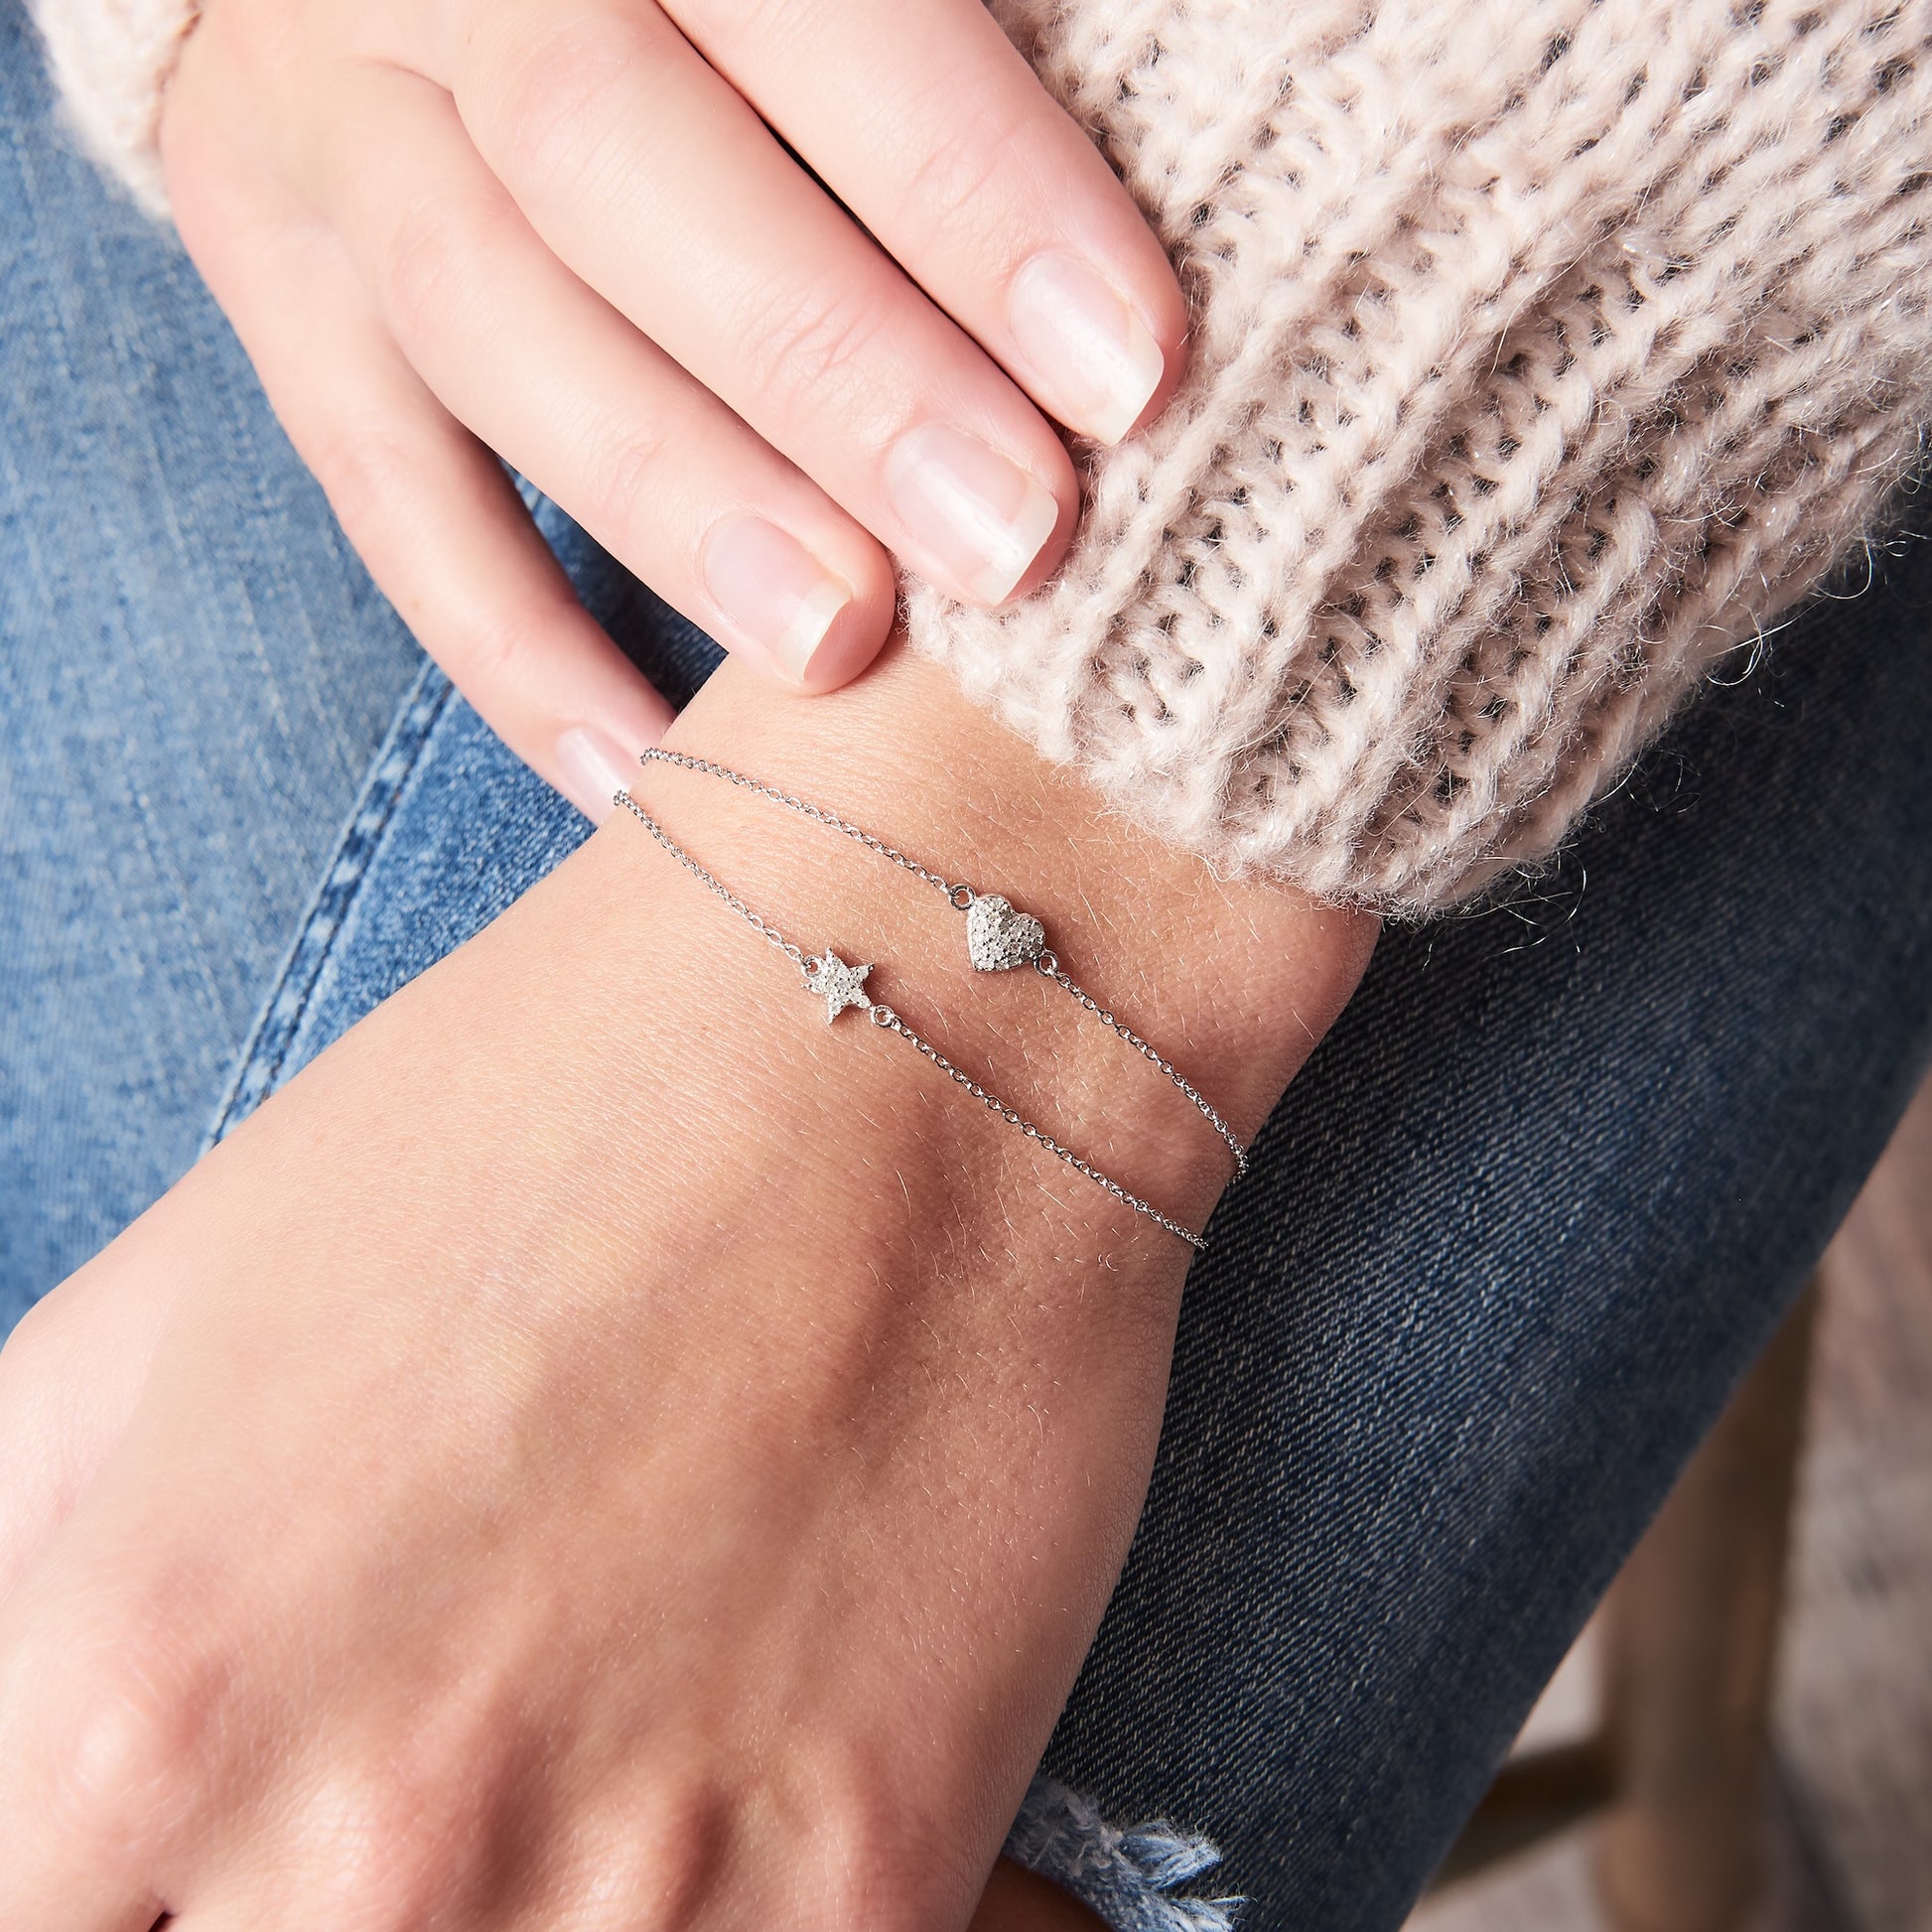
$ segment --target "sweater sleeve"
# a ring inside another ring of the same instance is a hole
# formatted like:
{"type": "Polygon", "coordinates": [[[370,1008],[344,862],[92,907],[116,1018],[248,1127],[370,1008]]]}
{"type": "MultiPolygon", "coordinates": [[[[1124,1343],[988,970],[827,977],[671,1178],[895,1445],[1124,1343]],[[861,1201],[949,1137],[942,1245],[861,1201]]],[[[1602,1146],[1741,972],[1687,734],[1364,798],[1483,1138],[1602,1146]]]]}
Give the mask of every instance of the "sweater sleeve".
{"type": "Polygon", "coordinates": [[[166,206],[157,149],[162,97],[184,41],[199,14],[200,0],[34,0],[33,12],[47,49],[48,66],[65,101],[69,116],[91,155],[122,181],[149,211],[160,215],[166,206]]]}
{"type": "Polygon", "coordinates": [[[1322,897],[1422,916],[1547,858],[1725,650],[1762,632],[1877,525],[1932,409],[1932,0],[996,0],[1006,29],[1110,156],[1167,242],[1194,308],[1190,370],[1178,399],[1148,435],[1118,450],[1082,452],[1088,508],[1070,560],[1044,593],[1000,615],[971,612],[909,587],[911,635],[1051,758],[1081,765],[1123,811],[1230,873],[1274,874],[1322,897]]]}
{"type": "MultiPolygon", "coordinates": [[[[1543,863],[1725,651],[1771,625],[1873,530],[1917,457],[1932,398],[1932,0],[991,0],[1007,31],[1110,157],[1167,243],[1194,307],[1189,369],[1180,395],[1151,432],[1116,451],[1081,450],[1087,509],[1068,562],[1047,590],[1005,613],[974,613],[907,586],[910,635],[1050,758],[1078,765],[1121,810],[1226,872],[1277,876],[1323,897],[1419,916],[1474,897],[1505,873],[1543,863]]],[[[197,0],[38,0],[55,68],[90,144],[154,206],[159,97],[197,0]]]]}

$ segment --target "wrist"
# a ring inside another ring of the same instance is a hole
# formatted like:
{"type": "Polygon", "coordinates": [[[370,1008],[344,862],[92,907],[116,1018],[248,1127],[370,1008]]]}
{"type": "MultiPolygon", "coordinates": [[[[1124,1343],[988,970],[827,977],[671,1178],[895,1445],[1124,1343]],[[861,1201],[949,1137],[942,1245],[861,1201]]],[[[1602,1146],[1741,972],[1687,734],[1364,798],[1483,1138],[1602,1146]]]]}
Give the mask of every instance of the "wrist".
{"type": "MultiPolygon", "coordinates": [[[[788,700],[728,662],[673,727],[666,748],[721,761],[833,809],[944,875],[1037,914],[1068,972],[1184,1073],[1246,1143],[1351,992],[1371,950],[1377,923],[1272,883],[1218,881],[1198,862],[1122,819],[1074,772],[1048,764],[928,662],[897,647],[851,688],[828,697],[788,700]]],[[[1000,1097],[1164,1209],[1198,1224],[1233,1170],[1228,1150],[1203,1118],[1156,1069],[1034,972],[975,974],[966,960],[962,916],[916,879],[825,829],[715,779],[656,765],[640,777],[639,796],[660,806],[671,832],[687,827],[728,883],[806,945],[862,948],[884,968],[866,991],[896,1008],[1000,1097]]]]}

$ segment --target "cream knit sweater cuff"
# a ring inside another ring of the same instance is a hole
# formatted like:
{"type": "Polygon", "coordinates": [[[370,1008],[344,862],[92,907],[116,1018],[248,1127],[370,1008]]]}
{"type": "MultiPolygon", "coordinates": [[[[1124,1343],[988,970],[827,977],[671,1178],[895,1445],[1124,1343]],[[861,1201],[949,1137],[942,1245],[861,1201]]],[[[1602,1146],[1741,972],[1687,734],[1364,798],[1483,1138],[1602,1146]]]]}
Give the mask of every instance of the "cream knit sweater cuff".
{"type": "Polygon", "coordinates": [[[151,212],[161,213],[166,206],[157,151],[161,101],[184,41],[199,14],[200,0],[35,0],[34,13],[48,50],[49,65],[72,120],[90,152],[120,178],[151,212]]]}
{"type": "Polygon", "coordinates": [[[997,0],[1008,29],[1076,116],[1094,128],[1180,266],[1198,318],[1186,387],[1151,435],[1089,463],[1089,507],[1073,558],[1046,592],[1007,615],[980,616],[913,592],[912,634],[1052,757],[1077,760],[1125,810],[1227,870],[1274,872],[1323,896],[1421,914],[1472,896],[1509,867],[1544,860],[1726,648],[1761,631],[1867,530],[1918,451],[1932,390],[1932,0],[997,0]]]}
{"type": "MultiPolygon", "coordinates": [[[[993,0],[1003,25],[1113,160],[1168,244],[1195,308],[1189,371],[1179,398],[1149,435],[1116,452],[1083,452],[1089,507],[1069,562],[1048,590],[1006,614],[971,613],[911,587],[911,636],[1052,758],[1076,761],[1125,811],[1224,870],[1276,874],[1320,896],[1422,914],[1469,897],[1510,868],[1542,861],[1728,647],[1763,630],[1874,525],[1932,416],[1932,0],[993,0]]],[[[178,0],[41,0],[42,22],[74,113],[96,149],[153,201],[157,100],[191,12],[178,0]]]]}

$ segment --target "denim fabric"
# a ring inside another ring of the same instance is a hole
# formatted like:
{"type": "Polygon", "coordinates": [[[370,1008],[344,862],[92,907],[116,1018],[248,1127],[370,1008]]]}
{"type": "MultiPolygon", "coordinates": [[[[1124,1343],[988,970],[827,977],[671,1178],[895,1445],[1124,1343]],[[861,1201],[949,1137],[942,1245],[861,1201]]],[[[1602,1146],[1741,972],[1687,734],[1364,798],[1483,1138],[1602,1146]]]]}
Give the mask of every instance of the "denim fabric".
{"type": "MultiPolygon", "coordinates": [[[[1089,1896],[1122,1932],[1225,1922],[1214,1894],[1244,1894],[1249,1932],[1360,1932],[1396,1926],[1568,1642],[1840,1219],[1932,1050],[1932,552],[1903,545],[1871,596],[1820,608],[1737,687],[1713,690],[1587,830],[1559,873],[1503,909],[1386,934],[1364,987],[1271,1121],[1187,1287],[1164,1444],[1140,1537],[1012,1847],[1089,1896]]],[[[169,240],[111,198],[59,137],[16,0],[0,5],[0,1327],[141,1209],[216,1135],[366,1009],[508,903],[584,836],[584,822],[518,766],[406,640],[279,435],[233,341],[169,240]]],[[[593,608],[669,689],[690,690],[711,648],[546,505],[544,524],[593,608]]]]}
{"type": "Polygon", "coordinates": [[[267,410],[233,339],[184,258],[52,133],[36,48],[16,6],[0,7],[0,1326],[115,1232],[193,1160],[245,1034],[418,659],[407,633],[370,587],[267,410]]]}

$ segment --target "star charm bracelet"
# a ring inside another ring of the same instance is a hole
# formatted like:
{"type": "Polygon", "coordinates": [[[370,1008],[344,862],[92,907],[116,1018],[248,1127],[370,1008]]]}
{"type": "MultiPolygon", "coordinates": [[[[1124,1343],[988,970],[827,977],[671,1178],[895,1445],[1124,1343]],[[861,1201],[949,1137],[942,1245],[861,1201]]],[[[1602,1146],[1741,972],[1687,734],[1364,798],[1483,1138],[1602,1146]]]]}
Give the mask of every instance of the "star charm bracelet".
{"type": "MultiPolygon", "coordinates": [[[[1071,994],[1089,1012],[1162,1070],[1214,1127],[1233,1154],[1237,1177],[1247,1170],[1247,1154],[1219,1114],[1167,1059],[1071,979],[1045,944],[1041,921],[1015,909],[1006,898],[945,880],[892,846],[829,811],[712,761],[652,748],[639,762],[663,761],[712,775],[757,792],[860,842],[939,890],[955,909],[966,913],[969,958],[977,971],[1002,971],[1028,964],[1071,994]]],[[[658,844],[721,902],[799,969],[803,991],[824,1002],[828,1026],[850,1008],[864,1013],[874,1025],[898,1035],[957,1085],[1118,1200],[1201,1252],[1206,1240],[1133,1193],[1010,1106],[958,1066],[886,1004],[873,1000],[865,988],[875,963],[851,964],[829,949],[810,954],[776,928],[689,853],[627,790],[620,790],[613,801],[635,817],[658,844]]]]}

